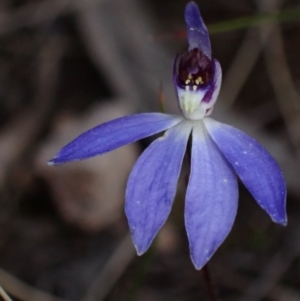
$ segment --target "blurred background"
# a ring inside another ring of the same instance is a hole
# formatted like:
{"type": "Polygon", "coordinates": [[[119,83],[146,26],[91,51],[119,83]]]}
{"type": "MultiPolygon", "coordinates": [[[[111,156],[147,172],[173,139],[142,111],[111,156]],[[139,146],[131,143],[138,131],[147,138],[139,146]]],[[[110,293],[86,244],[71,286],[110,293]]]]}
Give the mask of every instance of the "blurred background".
{"type": "MultiPolygon", "coordinates": [[[[149,251],[141,257],[136,256],[128,232],[128,226],[123,210],[126,181],[132,166],[143,149],[151,142],[153,137],[92,159],[56,167],[47,166],[46,162],[65,144],[82,132],[105,121],[136,112],[158,111],[160,95],[163,89],[166,112],[177,113],[177,105],[172,82],[172,62],[176,53],[183,53],[187,48],[183,13],[187,0],[0,0],[0,284],[15,300],[34,301],[99,301],[104,300],[169,301],[209,300],[202,272],[196,271],[191,264],[183,220],[184,180],[187,168],[183,169],[174,208],[168,220],[149,251]]],[[[240,207],[233,230],[209,263],[212,280],[219,300],[255,301],[261,300],[280,301],[300,301],[300,56],[300,2],[295,0],[197,0],[203,17],[210,30],[213,54],[221,63],[224,73],[223,87],[212,117],[238,127],[259,140],[274,156],[284,172],[288,189],[288,227],[278,226],[260,209],[244,187],[240,185],[240,207]]]]}

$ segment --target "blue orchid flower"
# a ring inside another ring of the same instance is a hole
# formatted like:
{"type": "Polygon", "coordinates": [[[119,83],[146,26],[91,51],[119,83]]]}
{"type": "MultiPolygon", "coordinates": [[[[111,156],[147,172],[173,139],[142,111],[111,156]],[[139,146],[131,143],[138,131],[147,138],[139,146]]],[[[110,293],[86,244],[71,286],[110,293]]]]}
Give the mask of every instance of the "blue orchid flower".
{"type": "Polygon", "coordinates": [[[173,76],[182,116],[177,116],[160,113],[146,113],[123,117],[100,125],[82,134],[59,151],[55,158],[49,161],[49,165],[57,165],[72,161],[85,159],[111,151],[117,148],[166,130],[163,136],[155,140],[141,155],[133,168],[127,184],[125,210],[134,244],[138,254],[143,254],[149,247],[170,213],[184,156],[186,151],[189,138],[191,137],[190,160],[191,167],[186,194],[184,215],[192,262],[197,269],[201,269],[208,261],[228,235],[233,225],[238,208],[238,176],[257,202],[269,215],[274,222],[283,225],[287,224],[286,209],[286,188],[282,173],[274,159],[270,155],[257,141],[238,129],[209,118],[218,96],[221,84],[222,72],[219,62],[212,57],[209,35],[198,8],[194,2],[188,2],[185,12],[189,47],[188,52],[182,55],[178,64],[178,56],[175,60],[173,76]]]}

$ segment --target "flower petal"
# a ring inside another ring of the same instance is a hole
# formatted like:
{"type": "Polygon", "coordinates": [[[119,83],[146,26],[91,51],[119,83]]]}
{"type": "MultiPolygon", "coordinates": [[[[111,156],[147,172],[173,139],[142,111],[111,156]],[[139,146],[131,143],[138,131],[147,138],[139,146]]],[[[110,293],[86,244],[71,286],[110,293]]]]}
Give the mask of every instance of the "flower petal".
{"type": "Polygon", "coordinates": [[[207,91],[205,95],[202,100],[202,102],[207,104],[209,106],[206,108],[212,108],[213,106],[216,102],[217,101],[222,82],[222,70],[219,62],[215,59],[213,59],[213,63],[214,69],[213,77],[211,83],[209,83],[207,91]]]}
{"type": "Polygon", "coordinates": [[[62,164],[71,161],[80,160],[103,154],[122,146],[165,130],[179,123],[183,119],[180,117],[159,113],[145,113],[141,114],[137,114],[116,119],[102,124],[80,135],[67,145],[61,149],[57,155],[47,163],[51,165],[62,164]]]}
{"type": "Polygon", "coordinates": [[[139,255],[143,254],[149,247],[159,230],[165,222],[171,210],[172,204],[176,193],[176,189],[182,163],[191,129],[191,124],[182,123],[170,129],[161,137],[156,140],[145,150],[136,163],[131,173],[127,184],[125,210],[128,220],[134,244],[139,255]]]}
{"type": "Polygon", "coordinates": [[[236,215],[238,203],[238,193],[237,178],[233,170],[209,136],[202,122],[194,127],[192,138],[191,169],[189,182],[186,195],[185,210],[185,219],[186,229],[189,241],[191,257],[193,263],[196,269],[200,269],[204,266],[227,236],[231,229],[236,215]]]}
{"type": "Polygon", "coordinates": [[[203,51],[205,55],[209,58],[211,58],[211,46],[208,31],[204,23],[197,5],[195,2],[192,1],[187,4],[185,11],[185,19],[187,27],[188,40],[189,46],[189,50],[196,48],[203,51]]]}
{"type": "Polygon", "coordinates": [[[275,160],[271,156],[255,139],[247,135],[243,132],[231,126],[220,123],[208,117],[205,121],[205,125],[210,135],[221,151],[230,163],[244,184],[253,196],[257,202],[270,216],[273,221],[283,225],[287,225],[286,208],[286,185],[281,171],[275,160]]]}

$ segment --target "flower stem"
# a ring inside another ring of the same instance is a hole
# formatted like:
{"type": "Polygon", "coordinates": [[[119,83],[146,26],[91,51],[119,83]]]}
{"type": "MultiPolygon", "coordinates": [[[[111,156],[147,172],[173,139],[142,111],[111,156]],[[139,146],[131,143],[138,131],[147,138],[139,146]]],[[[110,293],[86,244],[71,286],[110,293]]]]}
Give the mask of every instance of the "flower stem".
{"type": "Polygon", "coordinates": [[[205,285],[205,286],[209,301],[217,301],[217,296],[214,287],[210,272],[208,266],[208,264],[206,264],[202,269],[202,274],[205,285]]]}

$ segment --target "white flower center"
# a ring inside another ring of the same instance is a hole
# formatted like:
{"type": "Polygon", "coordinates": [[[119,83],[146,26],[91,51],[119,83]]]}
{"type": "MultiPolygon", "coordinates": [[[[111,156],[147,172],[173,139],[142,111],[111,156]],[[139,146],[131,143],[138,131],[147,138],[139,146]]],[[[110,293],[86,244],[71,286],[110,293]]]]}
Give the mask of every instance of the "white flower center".
{"type": "Polygon", "coordinates": [[[212,113],[212,107],[210,103],[201,102],[207,92],[208,91],[204,90],[193,91],[197,89],[193,89],[192,91],[192,87],[187,85],[185,89],[178,89],[179,104],[183,114],[187,119],[194,120],[200,120],[209,115],[212,113]]]}

